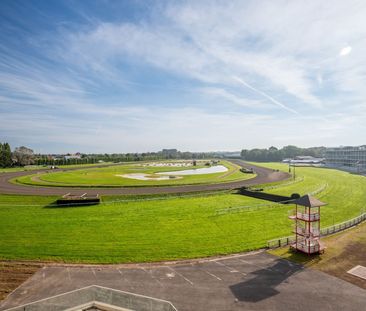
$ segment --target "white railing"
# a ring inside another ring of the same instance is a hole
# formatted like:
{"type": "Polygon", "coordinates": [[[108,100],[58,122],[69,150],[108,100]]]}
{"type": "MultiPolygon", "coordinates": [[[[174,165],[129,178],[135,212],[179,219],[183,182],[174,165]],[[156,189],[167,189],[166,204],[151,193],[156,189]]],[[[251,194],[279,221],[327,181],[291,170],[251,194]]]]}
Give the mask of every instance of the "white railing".
{"type": "Polygon", "coordinates": [[[319,230],[314,228],[310,228],[310,230],[305,228],[295,226],[294,228],[294,232],[301,235],[305,236],[309,236],[318,237],[320,235],[320,231],[319,230]]]}
{"type": "Polygon", "coordinates": [[[299,219],[307,221],[316,221],[320,219],[320,215],[317,213],[311,213],[309,214],[305,213],[297,212],[296,217],[299,219]]]}
{"type": "Polygon", "coordinates": [[[309,246],[304,244],[298,243],[295,245],[297,249],[310,254],[319,252],[320,248],[320,246],[318,244],[309,246]]]}

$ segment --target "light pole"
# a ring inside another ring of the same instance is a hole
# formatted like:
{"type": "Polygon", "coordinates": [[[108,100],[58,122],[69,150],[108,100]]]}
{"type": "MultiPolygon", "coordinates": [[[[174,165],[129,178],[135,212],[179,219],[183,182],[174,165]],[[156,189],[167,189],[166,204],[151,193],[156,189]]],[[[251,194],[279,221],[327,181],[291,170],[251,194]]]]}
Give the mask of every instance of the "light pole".
{"type": "Polygon", "coordinates": [[[292,158],[289,162],[289,173],[291,173],[291,164],[292,162],[293,172],[293,180],[295,180],[296,176],[295,167],[295,163],[294,163],[292,158]]]}
{"type": "Polygon", "coordinates": [[[356,161],[356,168],[357,174],[360,174],[360,161],[356,161]]]}

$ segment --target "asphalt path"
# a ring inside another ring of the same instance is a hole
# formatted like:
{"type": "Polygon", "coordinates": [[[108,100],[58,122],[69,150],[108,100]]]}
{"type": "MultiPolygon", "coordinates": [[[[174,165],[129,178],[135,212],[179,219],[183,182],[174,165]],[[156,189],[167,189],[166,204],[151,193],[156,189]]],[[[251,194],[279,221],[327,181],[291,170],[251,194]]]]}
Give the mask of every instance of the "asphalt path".
{"type": "MultiPolygon", "coordinates": [[[[288,173],[277,171],[247,163],[239,159],[231,160],[231,162],[245,168],[253,169],[257,173],[255,177],[250,179],[230,182],[211,184],[188,185],[172,186],[159,186],[137,187],[124,187],[102,188],[90,187],[86,188],[70,187],[57,187],[33,186],[11,183],[10,180],[17,177],[42,173],[49,171],[44,169],[38,170],[4,173],[0,173],[0,194],[7,194],[42,195],[42,196],[57,195],[63,195],[67,193],[75,194],[79,194],[87,193],[91,195],[99,194],[100,195],[141,195],[164,194],[172,194],[211,191],[236,189],[241,187],[276,182],[288,179],[290,176],[288,173]]],[[[106,167],[112,165],[102,165],[100,166],[94,166],[82,169],[94,169],[98,167],[106,167]]],[[[81,168],[62,169],[62,171],[68,171],[80,169],[81,168]]]]}

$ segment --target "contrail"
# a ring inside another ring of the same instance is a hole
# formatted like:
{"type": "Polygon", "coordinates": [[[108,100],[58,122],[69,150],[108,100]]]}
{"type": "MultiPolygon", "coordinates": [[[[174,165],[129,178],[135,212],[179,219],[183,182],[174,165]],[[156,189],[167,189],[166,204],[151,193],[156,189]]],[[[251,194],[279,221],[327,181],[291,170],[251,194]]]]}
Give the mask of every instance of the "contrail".
{"type": "Polygon", "coordinates": [[[234,79],[242,84],[248,88],[263,96],[278,106],[290,112],[297,114],[299,114],[298,112],[293,109],[290,108],[281,103],[269,95],[264,92],[257,89],[250,85],[246,82],[240,78],[236,76],[233,76],[233,80],[234,79]]]}

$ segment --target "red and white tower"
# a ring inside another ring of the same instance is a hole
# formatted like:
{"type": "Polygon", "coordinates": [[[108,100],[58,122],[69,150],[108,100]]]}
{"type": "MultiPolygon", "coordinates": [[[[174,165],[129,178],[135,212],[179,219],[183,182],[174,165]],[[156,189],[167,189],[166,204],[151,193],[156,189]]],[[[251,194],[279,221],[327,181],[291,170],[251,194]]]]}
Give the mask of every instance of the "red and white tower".
{"type": "Polygon", "coordinates": [[[313,197],[306,195],[294,201],[295,207],[295,214],[288,218],[295,220],[294,232],[296,236],[295,244],[291,245],[292,248],[302,252],[308,254],[320,253],[324,251],[324,247],[320,241],[320,207],[326,205],[326,204],[313,197]]]}

